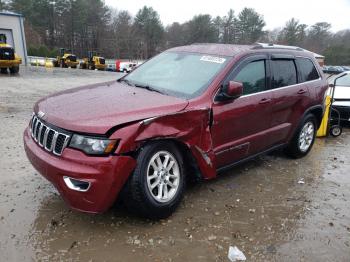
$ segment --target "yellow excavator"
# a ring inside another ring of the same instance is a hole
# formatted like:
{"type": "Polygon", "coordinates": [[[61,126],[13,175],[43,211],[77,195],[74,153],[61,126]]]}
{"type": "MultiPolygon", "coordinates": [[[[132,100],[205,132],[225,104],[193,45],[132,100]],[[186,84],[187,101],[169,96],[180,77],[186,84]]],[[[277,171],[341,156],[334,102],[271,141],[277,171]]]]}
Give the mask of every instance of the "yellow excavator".
{"type": "Polygon", "coordinates": [[[79,63],[77,60],[77,56],[69,52],[69,50],[67,50],[64,48],[60,48],[60,54],[53,62],[54,67],[59,67],[66,68],[70,67],[73,68],[77,68],[77,66],[79,63]]]}
{"type": "Polygon", "coordinates": [[[22,62],[22,59],[15,52],[13,47],[7,44],[7,39],[5,34],[0,34],[0,65],[1,73],[7,73],[8,68],[11,74],[15,74],[19,72],[19,66],[22,62]]]}
{"type": "Polygon", "coordinates": [[[96,69],[101,70],[105,70],[107,65],[106,65],[104,57],[98,56],[96,51],[88,51],[88,57],[83,59],[80,63],[80,68],[83,69],[89,69],[94,70],[96,69]]]}

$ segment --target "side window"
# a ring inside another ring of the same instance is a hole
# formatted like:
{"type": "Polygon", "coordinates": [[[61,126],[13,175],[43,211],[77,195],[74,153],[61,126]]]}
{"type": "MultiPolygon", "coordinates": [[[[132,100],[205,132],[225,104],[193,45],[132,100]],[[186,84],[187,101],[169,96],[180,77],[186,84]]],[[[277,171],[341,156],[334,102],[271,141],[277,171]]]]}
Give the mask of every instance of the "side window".
{"type": "Polygon", "coordinates": [[[318,72],[313,63],[310,59],[306,58],[297,58],[296,60],[300,73],[301,82],[303,82],[315,80],[319,78],[319,76],[318,72]]]}
{"type": "Polygon", "coordinates": [[[336,85],[339,86],[343,86],[350,87],[350,74],[347,74],[336,80],[336,85]]]}
{"type": "Polygon", "coordinates": [[[272,79],[272,88],[277,88],[296,84],[297,82],[297,78],[296,69],[295,65],[294,60],[288,60],[283,59],[279,60],[271,60],[271,67],[273,76],[272,79]]]}
{"type": "Polygon", "coordinates": [[[240,82],[243,84],[243,95],[245,95],[260,92],[265,90],[266,84],[266,79],[265,60],[258,60],[260,61],[255,61],[251,62],[241,69],[241,70],[236,76],[233,80],[233,81],[240,82]]]}

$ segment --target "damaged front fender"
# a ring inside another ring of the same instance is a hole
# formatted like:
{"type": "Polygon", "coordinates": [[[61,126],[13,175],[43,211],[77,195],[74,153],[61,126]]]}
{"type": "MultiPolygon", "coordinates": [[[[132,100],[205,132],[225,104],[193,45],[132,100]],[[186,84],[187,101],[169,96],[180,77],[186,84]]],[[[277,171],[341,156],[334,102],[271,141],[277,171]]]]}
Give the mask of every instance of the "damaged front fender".
{"type": "Polygon", "coordinates": [[[116,152],[118,154],[125,154],[137,151],[143,144],[155,139],[172,139],[180,142],[187,146],[195,160],[203,178],[208,179],[214,178],[216,175],[215,162],[215,156],[212,150],[212,143],[210,129],[210,108],[203,108],[199,109],[193,109],[146,119],[120,128],[116,127],[117,130],[109,138],[121,140],[116,152]]]}

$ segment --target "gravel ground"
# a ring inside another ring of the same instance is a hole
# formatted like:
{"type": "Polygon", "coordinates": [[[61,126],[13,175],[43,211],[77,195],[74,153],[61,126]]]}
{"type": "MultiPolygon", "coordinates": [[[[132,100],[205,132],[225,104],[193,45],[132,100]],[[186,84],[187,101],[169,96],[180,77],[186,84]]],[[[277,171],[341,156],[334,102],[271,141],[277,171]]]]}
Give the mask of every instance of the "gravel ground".
{"type": "Polygon", "coordinates": [[[50,69],[30,67],[22,69],[18,76],[0,75],[0,168],[0,247],[1,261],[228,261],[227,255],[229,246],[237,246],[246,256],[248,261],[350,261],[350,164],[348,160],[350,141],[350,133],[347,129],[339,138],[317,139],[312,151],[307,157],[297,160],[289,159],[280,152],[258,158],[224,173],[216,180],[200,183],[188,188],[183,202],[177,212],[168,219],[155,222],[134,217],[117,205],[105,214],[91,215],[69,210],[52,185],[35,171],[25,156],[22,143],[22,134],[29,121],[35,101],[50,93],[84,84],[108,81],[118,78],[116,73],[65,69],[50,69]]]}

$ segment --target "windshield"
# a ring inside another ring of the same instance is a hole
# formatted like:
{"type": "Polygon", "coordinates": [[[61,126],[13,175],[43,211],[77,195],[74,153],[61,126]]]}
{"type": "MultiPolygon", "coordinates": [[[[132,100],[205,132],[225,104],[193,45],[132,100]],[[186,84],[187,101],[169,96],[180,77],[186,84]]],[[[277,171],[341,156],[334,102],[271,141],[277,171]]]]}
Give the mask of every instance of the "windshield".
{"type": "Polygon", "coordinates": [[[215,56],[200,54],[177,52],[164,52],[153,58],[125,77],[124,80],[131,84],[140,87],[144,87],[154,91],[158,91],[165,94],[188,99],[195,97],[203,93],[208,86],[219,71],[227,64],[229,57],[215,56]]]}

